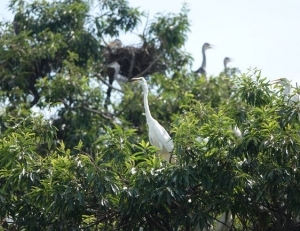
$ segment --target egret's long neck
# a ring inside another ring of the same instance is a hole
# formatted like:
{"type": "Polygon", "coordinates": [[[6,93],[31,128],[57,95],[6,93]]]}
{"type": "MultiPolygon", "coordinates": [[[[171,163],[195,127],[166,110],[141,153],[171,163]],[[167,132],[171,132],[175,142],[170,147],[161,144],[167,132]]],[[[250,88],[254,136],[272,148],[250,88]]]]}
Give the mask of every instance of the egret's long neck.
{"type": "Polygon", "coordinates": [[[115,71],[114,75],[117,76],[119,74],[120,68],[119,66],[115,66],[115,71]]]}
{"type": "Polygon", "coordinates": [[[203,59],[201,67],[204,69],[206,68],[206,59],[205,50],[203,46],[202,51],[203,59]]]}
{"type": "Polygon", "coordinates": [[[227,70],[227,63],[224,59],[224,70],[227,70]]]}
{"type": "Polygon", "coordinates": [[[147,86],[143,86],[144,100],[144,105],[146,117],[147,121],[152,118],[149,107],[148,102],[148,90],[147,86]]]}

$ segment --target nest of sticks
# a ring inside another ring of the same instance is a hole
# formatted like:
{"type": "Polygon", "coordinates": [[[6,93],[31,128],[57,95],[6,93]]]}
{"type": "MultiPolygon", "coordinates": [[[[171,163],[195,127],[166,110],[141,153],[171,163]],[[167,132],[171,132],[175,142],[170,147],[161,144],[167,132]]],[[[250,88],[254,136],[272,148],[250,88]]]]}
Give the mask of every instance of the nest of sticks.
{"type": "MultiPolygon", "coordinates": [[[[158,49],[151,45],[145,42],[138,46],[122,46],[120,41],[118,39],[111,43],[118,41],[117,45],[113,47],[108,44],[107,49],[104,55],[106,60],[105,65],[114,62],[118,62],[120,66],[120,74],[127,77],[129,80],[134,77],[146,76],[155,73],[165,73],[166,67],[162,62],[160,58],[161,54],[158,49]]],[[[109,77],[112,78],[114,73],[114,70],[107,70],[109,77]]]]}

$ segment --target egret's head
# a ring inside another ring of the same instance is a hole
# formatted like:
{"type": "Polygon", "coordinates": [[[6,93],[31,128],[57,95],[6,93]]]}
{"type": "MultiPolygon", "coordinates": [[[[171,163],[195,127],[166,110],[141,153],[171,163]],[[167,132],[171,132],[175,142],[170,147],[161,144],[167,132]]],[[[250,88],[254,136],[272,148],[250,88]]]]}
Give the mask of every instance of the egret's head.
{"type": "Polygon", "coordinates": [[[141,85],[145,85],[146,84],[147,86],[147,83],[144,77],[135,77],[137,78],[133,78],[132,77],[131,82],[135,82],[141,84],[141,85]]]}
{"type": "Polygon", "coordinates": [[[224,64],[226,65],[228,63],[233,61],[234,60],[228,57],[225,57],[224,60],[224,64]]]}
{"type": "Polygon", "coordinates": [[[121,68],[120,67],[119,63],[115,61],[116,62],[113,62],[107,65],[107,67],[117,69],[121,68]]]}
{"type": "Polygon", "coordinates": [[[135,82],[142,86],[145,91],[146,89],[147,91],[148,87],[147,83],[144,77],[135,77],[137,78],[133,78],[129,81],[134,82],[135,82]]]}
{"type": "Polygon", "coordinates": [[[208,43],[204,43],[203,48],[203,50],[205,50],[213,48],[213,46],[212,45],[208,43]]]}

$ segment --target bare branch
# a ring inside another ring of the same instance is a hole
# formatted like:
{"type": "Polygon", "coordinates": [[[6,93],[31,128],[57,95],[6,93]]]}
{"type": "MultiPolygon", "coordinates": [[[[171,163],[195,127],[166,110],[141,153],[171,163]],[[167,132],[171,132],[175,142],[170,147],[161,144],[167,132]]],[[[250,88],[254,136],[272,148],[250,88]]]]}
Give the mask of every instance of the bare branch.
{"type": "Polygon", "coordinates": [[[113,114],[103,112],[93,109],[90,108],[86,106],[76,107],[72,107],[69,105],[68,104],[65,100],[60,98],[60,99],[57,100],[62,103],[63,103],[66,108],[72,110],[74,110],[82,108],[90,112],[92,112],[98,114],[104,118],[107,119],[111,120],[114,116],[113,114]]]}
{"type": "Polygon", "coordinates": [[[146,219],[147,219],[152,222],[152,224],[158,228],[158,230],[166,231],[169,230],[164,227],[150,215],[146,215],[146,219]]]}
{"type": "Polygon", "coordinates": [[[100,35],[102,40],[105,45],[105,47],[111,55],[112,52],[113,54],[112,46],[111,48],[110,44],[107,43],[104,38],[102,34],[100,35]]]}
{"type": "Polygon", "coordinates": [[[103,112],[93,109],[89,108],[86,106],[82,106],[82,108],[88,111],[92,112],[96,114],[98,114],[104,118],[107,119],[111,120],[112,118],[113,120],[113,116],[114,115],[110,114],[103,112]]]}
{"type": "Polygon", "coordinates": [[[112,85],[106,82],[99,73],[94,73],[94,77],[95,76],[101,80],[104,84],[111,88],[120,92],[124,94],[124,91],[121,90],[112,86],[112,85]]]}
{"type": "Polygon", "coordinates": [[[142,35],[144,39],[145,37],[145,33],[146,35],[145,31],[146,31],[149,19],[149,10],[148,12],[145,25],[142,35]]]}
{"type": "Polygon", "coordinates": [[[101,32],[100,35],[103,42],[110,51],[110,47],[106,42],[101,32]]]}
{"type": "Polygon", "coordinates": [[[132,220],[134,221],[128,222],[125,224],[120,226],[113,230],[122,230],[122,228],[124,228],[133,224],[138,221],[137,220],[137,219],[132,220]]]}
{"type": "Polygon", "coordinates": [[[129,100],[125,105],[122,110],[121,110],[117,113],[113,115],[116,116],[116,117],[120,115],[121,113],[125,111],[125,110],[128,106],[128,105],[132,103],[132,102],[135,97],[135,94],[132,98],[132,99],[129,100]]]}

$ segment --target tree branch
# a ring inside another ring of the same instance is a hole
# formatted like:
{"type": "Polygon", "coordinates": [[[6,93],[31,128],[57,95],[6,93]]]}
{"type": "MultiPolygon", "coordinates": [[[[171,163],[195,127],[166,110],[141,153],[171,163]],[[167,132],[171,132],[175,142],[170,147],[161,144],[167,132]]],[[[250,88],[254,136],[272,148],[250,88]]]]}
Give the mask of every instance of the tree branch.
{"type": "Polygon", "coordinates": [[[146,215],[146,219],[150,220],[154,225],[155,226],[159,229],[157,230],[167,231],[169,230],[164,227],[158,222],[150,215],[146,215]]]}
{"type": "Polygon", "coordinates": [[[103,118],[111,120],[114,116],[113,114],[109,113],[102,112],[94,109],[88,108],[90,107],[84,106],[84,105],[80,107],[81,106],[76,107],[72,107],[69,105],[67,103],[64,99],[59,98],[58,101],[64,104],[65,107],[70,110],[74,110],[82,108],[83,109],[87,110],[87,111],[95,113],[103,117],[103,118]]]}
{"type": "Polygon", "coordinates": [[[130,222],[128,222],[125,224],[120,226],[113,230],[122,230],[122,228],[124,228],[133,224],[138,220],[136,219],[130,222]]]}
{"type": "Polygon", "coordinates": [[[95,76],[101,80],[104,84],[111,88],[120,92],[124,94],[124,91],[121,90],[112,86],[112,85],[106,82],[99,73],[94,73],[94,77],[95,76]]]}
{"type": "Polygon", "coordinates": [[[126,108],[127,108],[130,103],[132,103],[132,102],[135,97],[135,93],[133,97],[132,98],[132,99],[129,100],[125,105],[122,110],[121,110],[115,114],[113,115],[118,116],[123,112],[124,112],[126,108]]]}
{"type": "Polygon", "coordinates": [[[110,119],[109,120],[113,119],[113,115],[111,114],[107,114],[103,112],[93,109],[90,108],[86,106],[82,106],[82,108],[88,111],[92,112],[101,116],[106,119],[110,119]]]}

